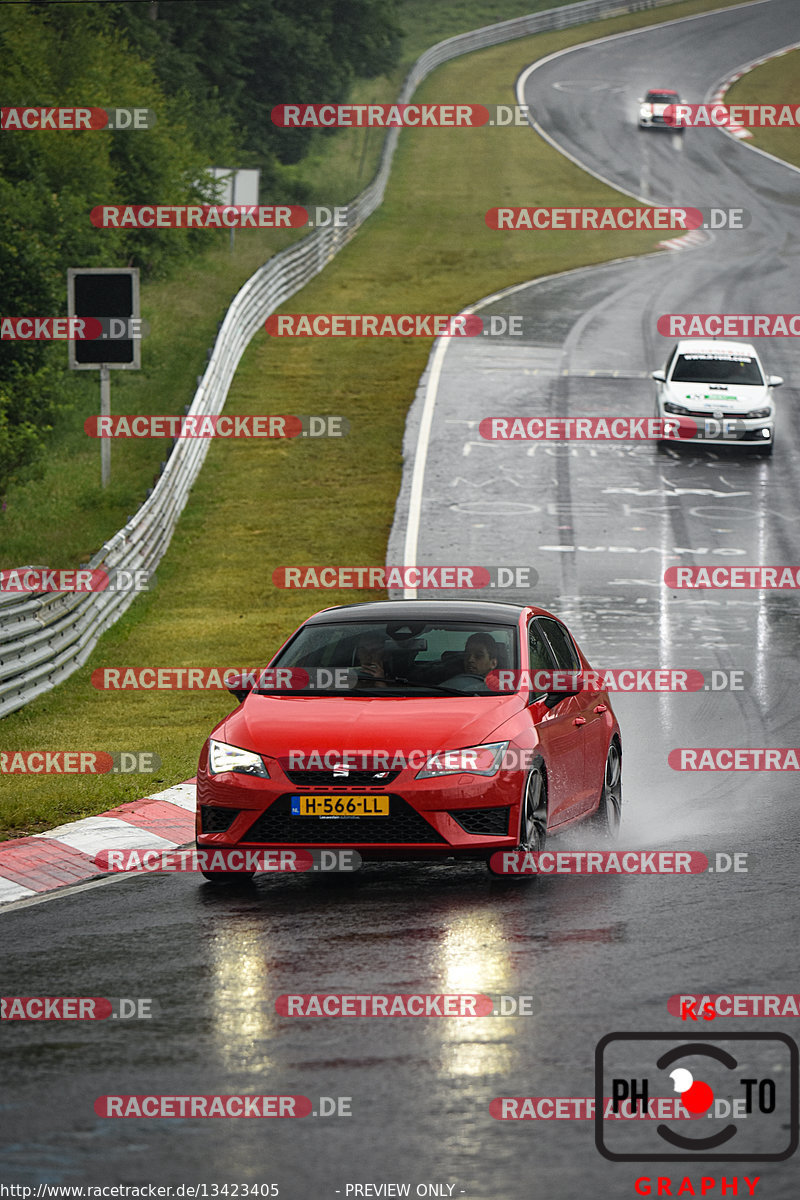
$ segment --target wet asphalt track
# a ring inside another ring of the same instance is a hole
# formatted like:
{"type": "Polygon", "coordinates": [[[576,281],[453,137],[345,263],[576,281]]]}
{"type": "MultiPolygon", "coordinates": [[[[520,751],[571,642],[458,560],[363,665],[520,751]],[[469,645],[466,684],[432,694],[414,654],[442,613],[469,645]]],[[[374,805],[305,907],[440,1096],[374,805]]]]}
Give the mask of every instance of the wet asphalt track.
{"type": "MultiPolygon", "coordinates": [[[[446,358],[426,470],[419,562],[531,563],[541,576],[533,598],[564,616],[594,664],[744,668],[754,680],[745,694],[621,698],[616,705],[625,741],[625,846],[749,852],[749,873],[678,878],[547,878],[528,885],[492,880],[481,867],[371,866],[351,878],[260,879],[253,893],[221,894],[189,877],[126,878],[0,915],[4,995],[154,996],[160,1009],[154,1021],[3,1026],[0,1181],[26,1183],[278,1183],[282,1198],[345,1196],[348,1183],[453,1185],[452,1195],[487,1198],[630,1196],[640,1175],[760,1175],[758,1194],[777,1200],[797,1195],[797,1158],[782,1164],[611,1164],[595,1151],[590,1122],[496,1122],[487,1109],[495,1096],[591,1096],[594,1046],[610,1030],[683,1031],[666,1010],[666,997],[681,991],[796,991],[798,793],[790,775],[678,775],[665,762],[676,745],[792,745],[797,732],[797,598],[766,593],[674,594],[659,581],[671,564],[798,563],[798,351],[788,338],[759,345],[769,371],[786,376],[772,462],[707,451],[660,454],[646,443],[620,447],[486,447],[470,423],[493,413],[650,414],[654,397],[647,371],[663,363],[667,345],[655,332],[655,317],[668,311],[796,311],[799,176],[712,131],[687,132],[680,151],[670,135],[639,133],[631,124],[636,96],[652,80],[699,100],[728,69],[800,37],[800,5],[779,0],[575,51],[532,73],[525,95],[546,130],[604,175],[659,202],[735,204],[753,213],[751,228],[694,252],[668,253],[540,283],[494,309],[533,316],[536,335],[523,343],[454,343],[446,358]],[[535,1017],[470,1020],[292,1020],[275,1015],[274,998],[287,991],[526,993],[537,997],[535,1017]],[[352,1097],[353,1116],[282,1121],[101,1120],[91,1106],[102,1093],[287,1093],[352,1097]],[[588,80],[613,98],[601,116],[578,82],[588,80]]],[[[712,1031],[793,1030],[792,1021],[717,1020],[712,1031]]],[[[400,562],[401,520],[387,560],[400,562]]]]}

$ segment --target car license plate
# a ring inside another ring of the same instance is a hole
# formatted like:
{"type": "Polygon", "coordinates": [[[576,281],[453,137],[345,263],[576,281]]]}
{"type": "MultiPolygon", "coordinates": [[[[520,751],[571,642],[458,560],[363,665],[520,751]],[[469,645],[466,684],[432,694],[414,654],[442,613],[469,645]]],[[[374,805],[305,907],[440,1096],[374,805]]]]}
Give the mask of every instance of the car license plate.
{"type": "Polygon", "coordinates": [[[291,800],[291,814],[298,816],[336,817],[389,816],[389,797],[380,795],[292,795],[291,800]]]}

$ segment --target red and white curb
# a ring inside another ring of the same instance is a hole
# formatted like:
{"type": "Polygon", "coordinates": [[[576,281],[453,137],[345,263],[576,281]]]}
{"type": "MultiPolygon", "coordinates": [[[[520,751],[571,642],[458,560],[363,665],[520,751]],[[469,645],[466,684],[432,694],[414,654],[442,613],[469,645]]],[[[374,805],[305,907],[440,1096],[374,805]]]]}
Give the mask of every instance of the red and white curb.
{"type": "MultiPolygon", "coordinates": [[[[743,76],[755,68],[800,48],[800,43],[794,43],[768,55],[763,56],[751,61],[717,85],[710,99],[711,104],[722,104],[729,88],[743,76]]],[[[726,126],[725,131],[735,138],[742,140],[753,136],[749,129],[739,125],[726,126]]]]}
{"type": "MultiPolygon", "coordinates": [[[[722,104],[725,96],[729,88],[749,70],[750,66],[740,71],[731,76],[711,95],[711,104],[722,104]]],[[[732,123],[725,127],[725,132],[738,139],[744,139],[753,137],[751,131],[743,126],[732,123]]],[[[753,62],[752,66],[759,65],[753,62]]]]}
{"type": "Polygon", "coordinates": [[[195,833],[196,787],[193,779],[170,787],[152,796],[128,803],[99,815],[68,823],[42,833],[0,843],[0,904],[13,902],[108,874],[98,868],[93,859],[100,851],[114,848],[127,849],[172,849],[193,841],[195,833]]]}
{"type": "Polygon", "coordinates": [[[694,229],[679,237],[660,241],[657,245],[663,249],[679,251],[691,249],[704,244],[710,241],[710,235],[702,229],[694,229]]]}
{"type": "MultiPolygon", "coordinates": [[[[768,55],[762,56],[748,63],[716,85],[709,99],[710,104],[723,104],[726,93],[732,85],[753,69],[770,61],[800,48],[800,43],[794,43],[768,55]]],[[[678,251],[692,249],[706,243],[710,237],[702,230],[698,229],[676,238],[668,239],[657,243],[660,248],[678,251]]],[[[740,125],[731,124],[721,130],[739,140],[749,139],[753,136],[750,130],[740,125]]]]}

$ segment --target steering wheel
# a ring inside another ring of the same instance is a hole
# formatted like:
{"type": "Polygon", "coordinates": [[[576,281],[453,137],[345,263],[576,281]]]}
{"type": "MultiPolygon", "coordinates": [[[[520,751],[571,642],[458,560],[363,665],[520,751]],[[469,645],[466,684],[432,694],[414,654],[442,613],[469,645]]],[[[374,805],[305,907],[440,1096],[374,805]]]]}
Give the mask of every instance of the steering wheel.
{"type": "Polygon", "coordinates": [[[485,677],[477,673],[461,672],[456,675],[443,681],[443,686],[459,688],[464,683],[472,683],[477,680],[484,688],[488,690],[486,683],[485,677]]]}

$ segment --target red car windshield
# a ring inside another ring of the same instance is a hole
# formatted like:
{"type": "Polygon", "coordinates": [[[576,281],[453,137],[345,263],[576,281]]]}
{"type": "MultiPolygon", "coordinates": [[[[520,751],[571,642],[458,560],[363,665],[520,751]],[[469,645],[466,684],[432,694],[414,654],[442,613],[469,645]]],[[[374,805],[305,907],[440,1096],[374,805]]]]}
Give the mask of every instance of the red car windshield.
{"type": "Polygon", "coordinates": [[[348,690],[335,693],[345,696],[362,695],[366,691],[376,696],[439,694],[498,695],[483,682],[487,673],[497,667],[517,669],[519,661],[517,627],[464,620],[418,621],[380,621],[311,623],[302,627],[271,666],[335,671],[342,668],[348,669],[351,680],[348,690]]]}

